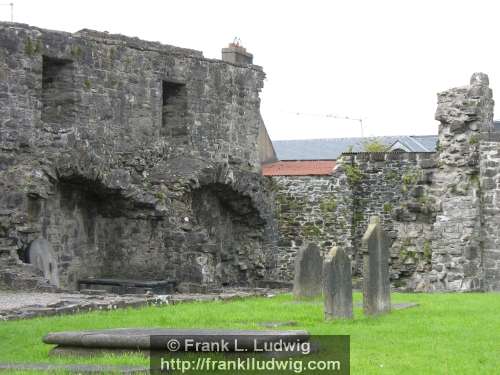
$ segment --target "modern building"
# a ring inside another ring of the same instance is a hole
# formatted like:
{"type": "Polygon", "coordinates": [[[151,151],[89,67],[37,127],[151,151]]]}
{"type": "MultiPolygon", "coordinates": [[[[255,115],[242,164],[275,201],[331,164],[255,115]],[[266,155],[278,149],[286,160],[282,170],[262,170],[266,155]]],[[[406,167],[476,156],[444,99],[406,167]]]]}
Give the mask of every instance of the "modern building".
{"type": "Polygon", "coordinates": [[[368,138],[355,137],[351,138],[314,139],[298,140],[283,140],[273,141],[274,150],[279,161],[272,163],[264,164],[262,173],[266,176],[296,176],[305,175],[309,176],[320,175],[329,175],[333,170],[335,166],[335,162],[343,152],[359,152],[364,151],[366,143],[376,140],[377,142],[387,146],[387,151],[418,152],[435,152],[438,138],[438,135],[421,135],[419,136],[387,136],[368,138]]]}

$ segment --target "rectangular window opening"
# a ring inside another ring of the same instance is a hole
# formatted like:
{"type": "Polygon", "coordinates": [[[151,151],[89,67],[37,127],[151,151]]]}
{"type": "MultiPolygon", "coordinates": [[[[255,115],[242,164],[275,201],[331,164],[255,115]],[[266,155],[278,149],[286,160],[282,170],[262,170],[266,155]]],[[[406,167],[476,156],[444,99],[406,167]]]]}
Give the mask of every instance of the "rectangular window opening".
{"type": "Polygon", "coordinates": [[[186,117],[187,107],[187,97],[185,84],[181,83],[166,81],[162,81],[162,124],[161,135],[176,138],[187,139],[188,134],[188,130],[186,117]]]}
{"type": "Polygon", "coordinates": [[[42,94],[41,98],[42,104],[42,112],[41,117],[42,121],[50,125],[54,125],[64,127],[73,126],[76,117],[74,75],[73,63],[71,60],[54,58],[43,55],[42,80],[42,94]]]}

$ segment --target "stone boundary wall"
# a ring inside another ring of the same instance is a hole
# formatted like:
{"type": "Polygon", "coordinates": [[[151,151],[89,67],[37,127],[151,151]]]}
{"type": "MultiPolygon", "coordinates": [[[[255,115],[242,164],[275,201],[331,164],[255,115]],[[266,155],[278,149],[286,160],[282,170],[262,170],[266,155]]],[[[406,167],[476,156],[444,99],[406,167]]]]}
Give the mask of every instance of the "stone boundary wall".
{"type": "Polygon", "coordinates": [[[349,186],[344,175],[334,178],[330,176],[275,176],[273,178],[276,200],[279,239],[278,244],[278,263],[277,276],[283,280],[293,280],[295,255],[298,249],[306,242],[314,242],[318,244],[323,255],[334,245],[340,245],[347,248],[351,248],[352,201],[348,192],[349,186]]]}
{"type": "Polygon", "coordinates": [[[385,231],[395,240],[401,230],[405,235],[404,245],[419,255],[409,257],[406,251],[401,252],[402,244],[397,246],[392,253],[391,266],[391,275],[394,280],[410,275],[418,270],[423,272],[430,263],[430,259],[423,256],[425,245],[418,237],[422,234],[424,224],[429,222],[428,216],[419,211],[421,207],[417,202],[410,206],[414,208],[411,212],[401,207],[403,202],[421,198],[426,184],[430,183],[432,170],[435,166],[435,153],[345,153],[337,162],[337,169],[329,176],[281,176],[273,177],[277,193],[277,212],[280,237],[278,249],[278,275],[285,280],[292,280],[294,257],[298,248],[305,242],[316,242],[324,255],[334,245],[343,246],[352,258],[355,276],[361,276],[362,260],[360,250],[361,240],[371,215],[380,215],[385,231]]]}
{"type": "Polygon", "coordinates": [[[289,201],[300,200],[304,205],[291,214],[287,204],[279,206],[281,226],[293,229],[283,231],[280,244],[281,269],[288,269],[284,264],[292,261],[295,244],[292,239],[318,241],[324,253],[331,244],[346,246],[352,259],[354,275],[360,275],[362,270],[361,239],[371,215],[378,215],[392,240],[390,265],[392,286],[406,290],[427,291],[461,291],[500,290],[500,235],[497,230],[500,223],[500,136],[493,128],[493,98],[487,75],[474,72],[468,86],[453,88],[438,94],[438,104],[435,118],[439,121],[439,140],[436,153],[345,153],[337,162],[337,167],[331,176],[302,178],[280,177],[278,185],[289,201]],[[318,203],[326,200],[343,202],[339,207],[331,206],[335,213],[318,211],[318,203]],[[350,222],[350,232],[339,226],[339,222],[350,222]],[[310,228],[317,228],[317,238],[310,236],[310,228]],[[329,220],[330,226],[322,227],[324,220],[329,220]]]}
{"type": "Polygon", "coordinates": [[[352,260],[354,277],[359,278],[362,273],[361,239],[367,227],[370,215],[379,215],[384,229],[392,239],[390,269],[392,287],[404,290],[428,291],[437,290],[500,290],[500,235],[498,229],[500,222],[500,144],[498,135],[492,134],[474,141],[474,134],[468,136],[462,142],[470,157],[463,166],[455,170],[440,160],[440,153],[344,153],[337,162],[337,167],[330,176],[273,176],[277,197],[278,222],[280,236],[278,252],[278,275],[285,280],[292,280],[295,252],[305,242],[317,242],[324,254],[334,245],[345,246],[352,260]]]}
{"type": "Polygon", "coordinates": [[[430,268],[430,256],[427,249],[427,242],[424,234],[431,220],[427,207],[429,199],[427,191],[432,179],[433,171],[436,166],[436,153],[413,153],[390,152],[386,153],[344,153],[338,163],[341,168],[347,176],[351,176],[350,180],[353,215],[351,239],[353,247],[352,257],[355,276],[361,276],[363,262],[361,250],[361,239],[367,228],[370,216],[375,215],[379,216],[384,229],[392,239],[390,266],[391,279],[394,286],[399,287],[405,286],[401,279],[409,278],[416,272],[423,272],[430,268]]]}

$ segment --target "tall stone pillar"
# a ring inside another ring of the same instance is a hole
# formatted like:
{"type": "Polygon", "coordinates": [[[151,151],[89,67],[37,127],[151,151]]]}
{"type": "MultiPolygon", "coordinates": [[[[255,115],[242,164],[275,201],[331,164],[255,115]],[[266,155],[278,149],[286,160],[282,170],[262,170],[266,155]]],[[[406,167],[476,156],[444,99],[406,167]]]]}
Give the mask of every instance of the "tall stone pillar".
{"type": "Polygon", "coordinates": [[[482,289],[496,291],[500,291],[500,191],[498,184],[500,181],[500,133],[493,128],[493,101],[490,99],[490,108],[488,114],[491,115],[489,123],[482,127],[481,132],[480,151],[480,173],[479,178],[481,190],[481,245],[482,272],[483,276],[482,283],[482,289]]]}
{"type": "Polygon", "coordinates": [[[439,122],[438,168],[433,179],[434,183],[431,193],[437,201],[437,216],[433,227],[432,256],[432,270],[429,278],[436,290],[457,290],[467,291],[480,289],[483,278],[481,260],[481,206],[479,176],[480,143],[482,135],[490,132],[492,127],[493,107],[492,93],[487,75],[483,73],[474,73],[468,86],[454,88],[438,94],[438,105],[435,117],[439,122]]]}

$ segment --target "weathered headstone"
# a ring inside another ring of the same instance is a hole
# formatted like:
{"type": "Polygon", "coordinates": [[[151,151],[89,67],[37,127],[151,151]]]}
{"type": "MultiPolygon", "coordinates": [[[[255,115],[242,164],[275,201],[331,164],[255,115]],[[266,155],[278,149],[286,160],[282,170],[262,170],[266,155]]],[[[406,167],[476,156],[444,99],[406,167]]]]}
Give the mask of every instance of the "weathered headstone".
{"type": "Polygon", "coordinates": [[[29,263],[33,264],[36,268],[43,272],[44,278],[49,281],[52,285],[59,286],[59,280],[57,262],[57,258],[55,255],[51,245],[46,239],[42,238],[38,238],[33,241],[30,246],[28,250],[28,257],[29,263]]]}
{"type": "Polygon", "coordinates": [[[377,216],[372,216],[368,227],[362,239],[362,243],[364,255],[363,274],[363,310],[366,315],[375,315],[389,312],[391,308],[390,293],[389,266],[389,255],[390,239],[381,227],[380,218],[377,216]]]}
{"type": "Polygon", "coordinates": [[[338,318],[345,319],[351,319],[353,315],[352,286],[351,262],[348,256],[342,248],[333,247],[323,263],[323,283],[324,305],[325,319],[329,320],[338,318]]]}
{"type": "Polygon", "coordinates": [[[295,298],[309,298],[321,295],[322,263],[322,259],[319,247],[313,243],[309,243],[297,251],[295,262],[295,272],[293,290],[293,294],[295,298]]]}

